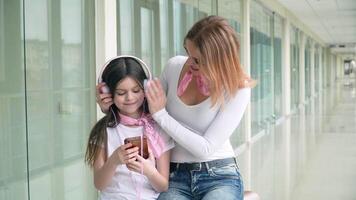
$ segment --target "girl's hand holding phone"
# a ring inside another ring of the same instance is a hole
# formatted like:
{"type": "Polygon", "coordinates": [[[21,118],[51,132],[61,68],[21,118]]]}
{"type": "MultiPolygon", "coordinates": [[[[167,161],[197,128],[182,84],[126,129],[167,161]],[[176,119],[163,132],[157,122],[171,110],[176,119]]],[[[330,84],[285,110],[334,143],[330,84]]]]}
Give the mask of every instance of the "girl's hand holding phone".
{"type": "Polygon", "coordinates": [[[130,160],[130,162],[126,164],[127,168],[132,171],[134,171],[138,173],[141,173],[141,166],[142,164],[143,174],[147,177],[151,175],[152,175],[157,171],[155,161],[155,157],[149,147],[148,149],[149,157],[146,159],[139,155],[136,155],[135,160],[130,160]]]}
{"type": "Polygon", "coordinates": [[[137,147],[130,148],[132,147],[132,145],[131,143],[127,143],[127,144],[122,145],[116,149],[114,153],[116,156],[117,164],[126,164],[131,162],[135,160],[136,160],[136,156],[138,155],[139,151],[138,152],[139,148],[137,147]]]}

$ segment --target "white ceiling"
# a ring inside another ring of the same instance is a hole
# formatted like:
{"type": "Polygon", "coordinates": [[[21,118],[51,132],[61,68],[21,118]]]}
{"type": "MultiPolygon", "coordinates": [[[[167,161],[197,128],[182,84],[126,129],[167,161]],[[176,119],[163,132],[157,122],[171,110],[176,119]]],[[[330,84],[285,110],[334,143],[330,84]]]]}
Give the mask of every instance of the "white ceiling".
{"type": "Polygon", "coordinates": [[[283,5],[305,24],[327,44],[336,46],[332,51],[343,54],[356,54],[356,0],[277,0],[283,5]],[[345,47],[339,47],[339,45],[345,45],[345,47]]]}

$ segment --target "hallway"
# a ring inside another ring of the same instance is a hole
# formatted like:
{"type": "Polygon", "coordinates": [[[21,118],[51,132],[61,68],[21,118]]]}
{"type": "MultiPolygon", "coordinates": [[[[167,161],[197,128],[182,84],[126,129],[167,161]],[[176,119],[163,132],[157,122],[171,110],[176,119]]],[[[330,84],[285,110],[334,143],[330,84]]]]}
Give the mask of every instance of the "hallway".
{"type": "Polygon", "coordinates": [[[293,200],[315,200],[332,199],[355,200],[356,196],[356,146],[356,98],[355,79],[347,79],[337,83],[336,93],[340,94],[335,104],[325,110],[325,114],[321,114],[322,120],[322,132],[316,139],[316,145],[308,161],[301,179],[300,183],[293,192],[293,200]]]}
{"type": "Polygon", "coordinates": [[[259,140],[252,144],[251,158],[252,157],[251,185],[263,200],[320,200],[331,199],[354,200],[356,199],[356,113],[356,84],[355,77],[337,81],[334,86],[324,91],[324,95],[321,99],[317,97],[310,101],[304,109],[300,107],[299,111],[280,124],[270,128],[268,132],[259,140]]]}

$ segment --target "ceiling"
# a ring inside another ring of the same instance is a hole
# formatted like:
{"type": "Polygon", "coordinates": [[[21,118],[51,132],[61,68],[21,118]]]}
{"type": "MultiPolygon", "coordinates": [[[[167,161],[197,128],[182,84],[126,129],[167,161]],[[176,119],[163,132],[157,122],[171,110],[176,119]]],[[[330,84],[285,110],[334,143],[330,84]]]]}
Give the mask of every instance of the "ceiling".
{"type": "Polygon", "coordinates": [[[289,10],[307,26],[316,34],[328,45],[331,47],[333,52],[353,57],[356,55],[356,0],[277,0],[289,10]]]}

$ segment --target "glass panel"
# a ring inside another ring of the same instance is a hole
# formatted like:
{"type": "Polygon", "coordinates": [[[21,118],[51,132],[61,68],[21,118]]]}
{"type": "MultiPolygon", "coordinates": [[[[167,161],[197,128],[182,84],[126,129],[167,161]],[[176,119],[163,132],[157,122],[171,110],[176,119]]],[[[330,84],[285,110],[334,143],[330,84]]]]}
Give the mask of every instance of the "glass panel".
{"type": "Polygon", "coordinates": [[[274,48],[273,51],[274,59],[274,72],[273,76],[274,82],[274,114],[273,118],[279,118],[282,114],[282,104],[283,106],[282,97],[282,39],[283,31],[282,33],[283,20],[282,18],[275,14],[274,17],[274,35],[273,44],[274,48]]]}
{"type": "Polygon", "coordinates": [[[310,47],[311,49],[311,44],[310,39],[307,39],[307,41],[305,47],[305,101],[308,101],[310,99],[311,93],[311,52],[310,47]]]}
{"type": "MultiPolygon", "coordinates": [[[[242,14],[242,4],[241,0],[231,1],[227,0],[223,0],[220,2],[219,0],[218,9],[218,14],[223,17],[227,19],[232,27],[234,28],[240,41],[241,41],[241,36],[239,33],[241,32],[242,14]]],[[[240,124],[231,137],[230,140],[234,148],[235,148],[244,143],[246,140],[244,132],[245,128],[245,118],[243,118],[240,123],[240,124]]],[[[240,54],[241,56],[241,51],[240,54]]]]}
{"type": "Polygon", "coordinates": [[[119,8],[119,13],[118,11],[119,19],[119,33],[120,37],[119,39],[120,41],[119,46],[120,54],[125,55],[134,55],[134,33],[134,28],[133,23],[134,25],[133,17],[134,19],[133,10],[133,5],[134,1],[130,0],[120,0],[119,2],[118,0],[119,8]]]}
{"type": "Polygon", "coordinates": [[[23,54],[24,50],[23,39],[23,1],[12,1],[0,0],[0,161],[0,200],[11,200],[28,199],[27,160],[27,152],[26,145],[27,141],[26,132],[26,124],[25,89],[24,58],[23,54]]]}
{"type": "Polygon", "coordinates": [[[199,18],[202,15],[197,6],[193,6],[192,7],[193,2],[191,2],[192,4],[184,4],[177,0],[175,0],[173,6],[174,17],[173,21],[174,27],[173,34],[174,32],[174,51],[175,55],[184,55],[186,54],[185,50],[183,46],[184,38],[188,31],[192,26],[199,18]]]}
{"type": "MultiPolygon", "coordinates": [[[[119,36],[118,41],[118,49],[119,54],[135,55],[142,58],[151,69],[154,76],[158,76],[161,71],[161,58],[160,48],[162,48],[160,42],[160,33],[162,32],[159,25],[160,21],[164,20],[163,17],[159,16],[159,9],[168,6],[158,1],[141,1],[121,0],[117,1],[119,10],[117,15],[119,23],[118,34],[119,36]]],[[[162,44],[166,46],[166,43],[162,44]]]]}
{"type": "Polygon", "coordinates": [[[315,77],[315,81],[314,84],[315,82],[314,88],[315,86],[315,93],[318,93],[319,91],[319,69],[320,65],[319,58],[320,58],[319,51],[319,47],[317,47],[315,48],[314,61],[315,65],[314,68],[315,74],[314,72],[315,77]]]}
{"type": "MultiPolygon", "coordinates": [[[[149,66],[157,66],[155,65],[154,54],[154,39],[153,26],[154,28],[153,19],[153,14],[152,10],[145,8],[141,7],[141,25],[140,29],[141,35],[141,52],[142,58],[148,65],[149,66]]],[[[152,69],[153,74],[157,75],[155,68],[152,69]]]]}
{"type": "Polygon", "coordinates": [[[242,30],[241,31],[242,25],[242,17],[243,19],[242,10],[242,0],[237,0],[233,1],[227,0],[220,0],[218,6],[218,15],[223,17],[227,19],[230,23],[230,24],[236,31],[236,32],[240,34],[242,30]]]}
{"type": "Polygon", "coordinates": [[[291,110],[294,111],[297,109],[299,102],[299,41],[299,34],[297,29],[292,26],[291,28],[290,35],[290,50],[291,56],[290,54],[291,63],[290,67],[291,67],[290,71],[291,77],[291,110]]]}
{"type": "Polygon", "coordinates": [[[26,34],[25,38],[26,46],[26,62],[28,111],[29,159],[30,195],[31,199],[52,199],[56,200],[85,199],[97,199],[93,185],[92,172],[88,170],[83,161],[83,155],[91,125],[95,117],[95,106],[90,87],[90,79],[93,75],[94,68],[94,51],[88,43],[93,40],[93,35],[88,35],[94,30],[89,28],[87,21],[93,22],[94,12],[94,1],[70,0],[53,1],[41,0],[26,1],[25,9],[26,13],[26,34]]]}
{"type": "Polygon", "coordinates": [[[257,86],[252,91],[252,102],[251,106],[252,112],[252,135],[256,134],[267,127],[270,123],[274,111],[273,104],[273,69],[272,65],[273,57],[272,34],[272,14],[255,1],[251,1],[251,25],[250,29],[251,39],[251,72],[252,78],[258,81],[257,86]]]}
{"type": "Polygon", "coordinates": [[[200,18],[202,18],[206,16],[215,14],[216,16],[217,12],[217,5],[215,5],[215,0],[198,0],[198,3],[199,11],[204,14],[200,15],[200,18]]]}
{"type": "Polygon", "coordinates": [[[159,0],[159,6],[160,14],[159,12],[160,18],[160,25],[159,23],[160,29],[160,40],[161,50],[160,48],[161,56],[161,61],[160,59],[161,68],[163,68],[168,60],[168,59],[174,55],[173,50],[173,27],[171,21],[173,18],[173,13],[171,12],[172,6],[173,6],[171,1],[161,0],[159,0]]]}

